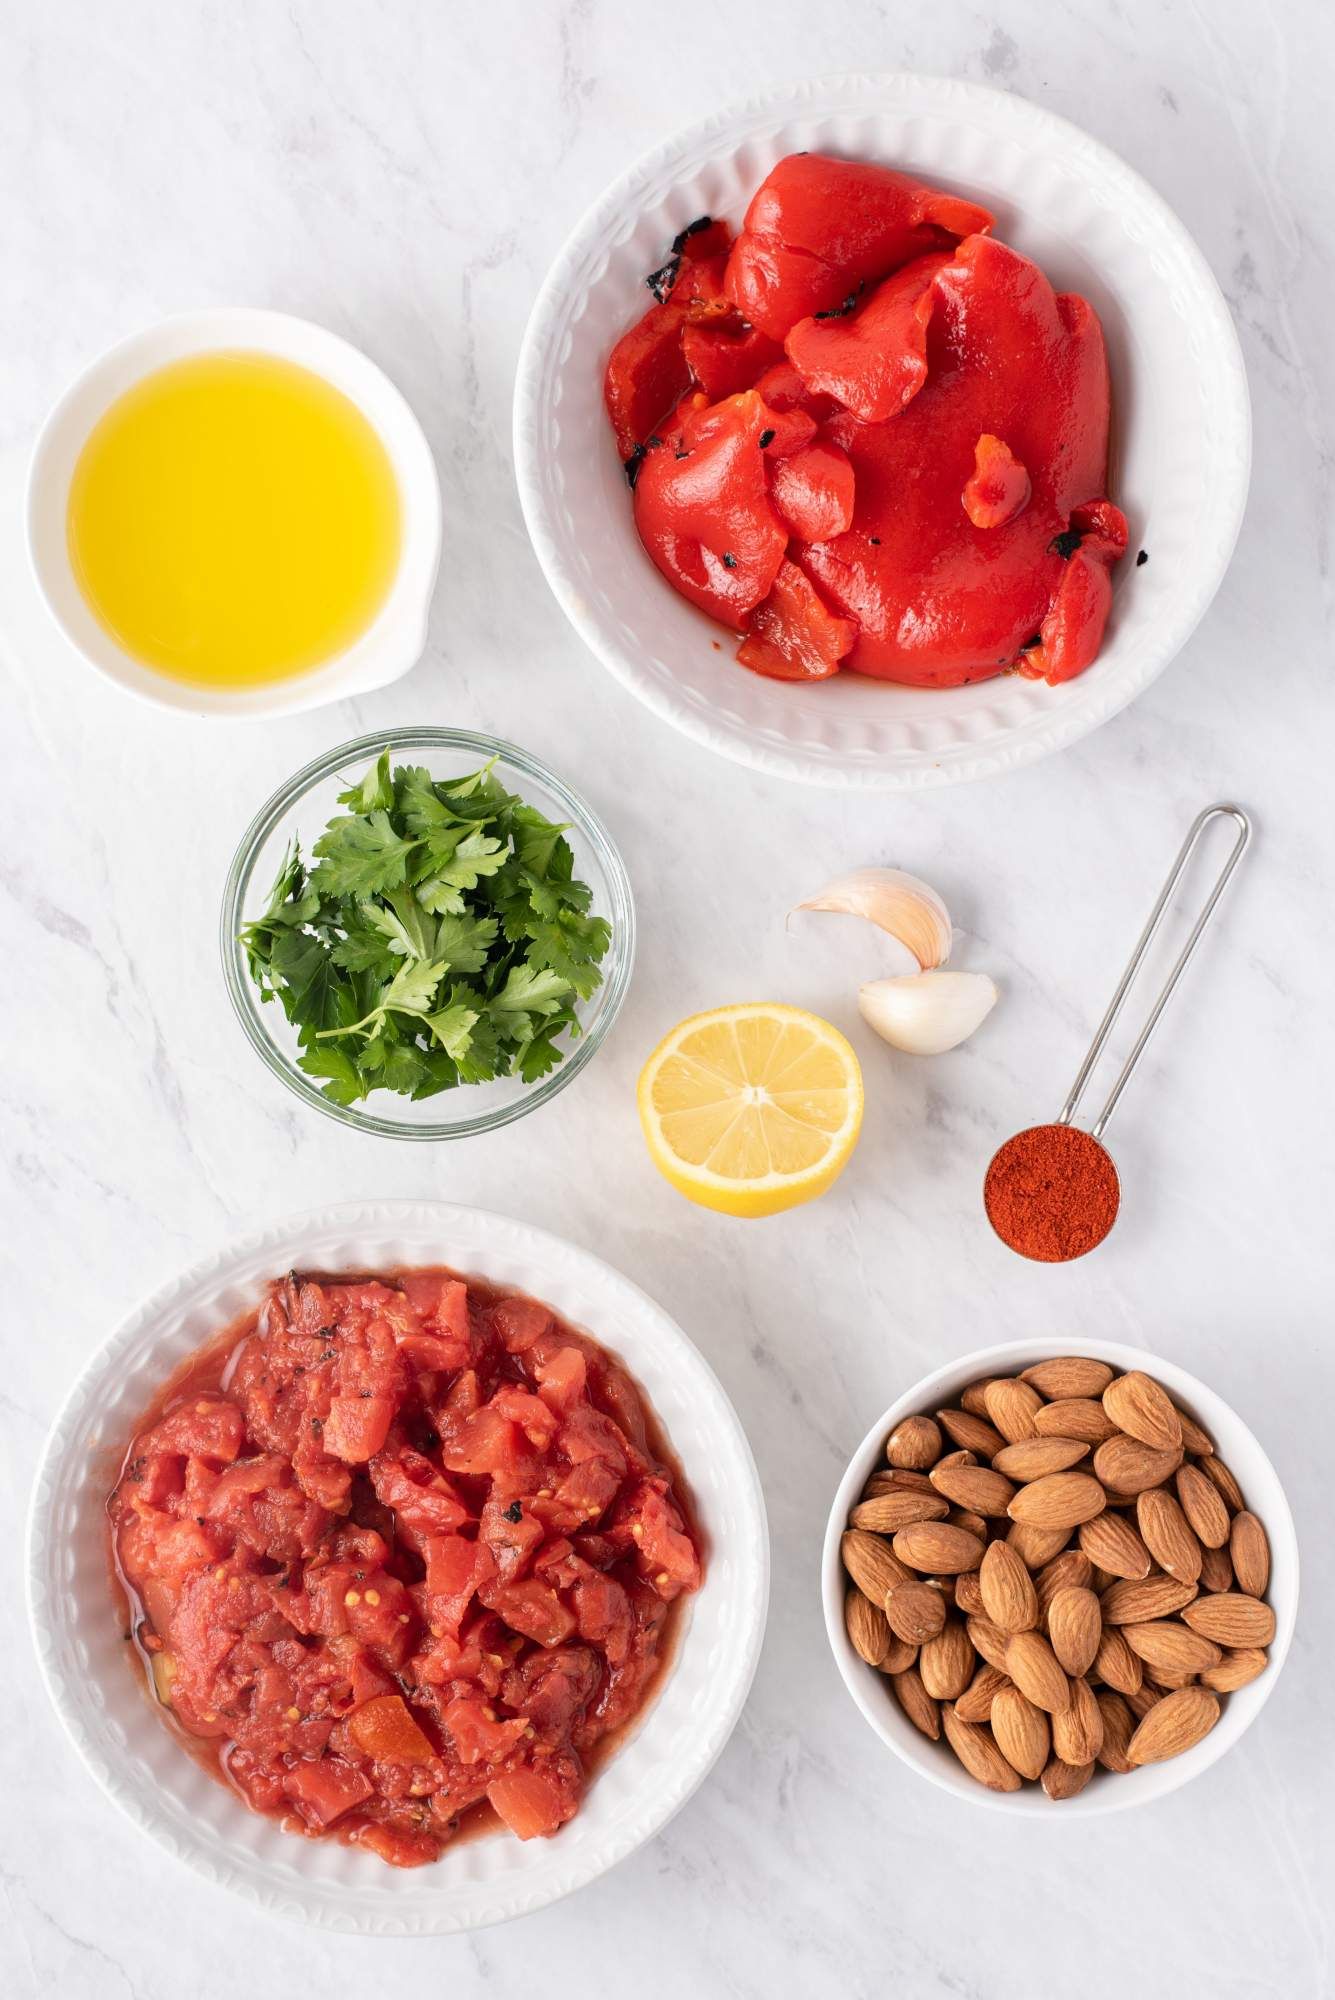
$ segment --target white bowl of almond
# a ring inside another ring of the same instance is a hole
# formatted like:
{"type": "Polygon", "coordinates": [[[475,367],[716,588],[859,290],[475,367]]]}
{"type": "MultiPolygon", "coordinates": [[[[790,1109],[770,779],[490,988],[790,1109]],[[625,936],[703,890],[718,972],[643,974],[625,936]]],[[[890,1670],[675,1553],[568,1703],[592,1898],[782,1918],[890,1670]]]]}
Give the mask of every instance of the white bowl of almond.
{"type": "Polygon", "coordinates": [[[1292,1637],[1298,1598],[1298,1554],[1292,1518],[1274,1467],[1246,1425],[1220,1397],[1180,1368],[1122,1344],[1084,1341],[1071,1350],[1025,1341],[976,1351],[926,1377],[884,1412],[853,1457],[832,1506],[823,1555],[823,1606],[831,1646],[848,1691],[882,1742],[923,1775],[962,1798],[1012,1811],[1098,1814],[1165,1796],[1216,1762],[1254,1720],[1273,1689],[1292,1637]]]}

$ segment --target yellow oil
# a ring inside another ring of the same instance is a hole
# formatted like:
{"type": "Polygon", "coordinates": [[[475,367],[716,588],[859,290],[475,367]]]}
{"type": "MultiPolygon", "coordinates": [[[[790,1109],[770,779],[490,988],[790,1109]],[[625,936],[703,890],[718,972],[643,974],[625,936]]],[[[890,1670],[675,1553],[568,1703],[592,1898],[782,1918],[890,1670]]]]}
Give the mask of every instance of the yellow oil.
{"type": "Polygon", "coordinates": [[[174,679],[214,687],[251,687],[301,675],[340,653],[369,627],[388,593],[400,557],[401,513],[397,482],[384,445],[355,405],[320,376],[291,362],[258,353],[219,351],[170,363],[141,380],[106,411],[86,441],[71,481],[67,521],[69,554],[79,586],[103,627],[137,661],[174,679]]]}

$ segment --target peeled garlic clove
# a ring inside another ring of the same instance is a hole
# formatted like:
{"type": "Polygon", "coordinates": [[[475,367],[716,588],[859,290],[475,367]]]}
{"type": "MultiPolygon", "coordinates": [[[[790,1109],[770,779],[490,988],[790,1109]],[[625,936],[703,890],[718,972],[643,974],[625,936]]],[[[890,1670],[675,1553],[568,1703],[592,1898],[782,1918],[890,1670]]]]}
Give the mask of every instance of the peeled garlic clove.
{"type": "Polygon", "coordinates": [[[930,886],[906,872],[895,869],[867,867],[839,877],[816,896],[797,905],[798,909],[859,915],[899,939],[925,971],[943,964],[950,955],[952,936],[951,918],[941,898],[930,886]]]}
{"type": "Polygon", "coordinates": [[[859,1008],[867,1023],[892,1046],[914,1054],[941,1054],[961,1044],[977,1029],[997,1001],[998,991],[991,977],[978,973],[927,971],[916,975],[886,978],[864,984],[859,990],[859,1008]]]}

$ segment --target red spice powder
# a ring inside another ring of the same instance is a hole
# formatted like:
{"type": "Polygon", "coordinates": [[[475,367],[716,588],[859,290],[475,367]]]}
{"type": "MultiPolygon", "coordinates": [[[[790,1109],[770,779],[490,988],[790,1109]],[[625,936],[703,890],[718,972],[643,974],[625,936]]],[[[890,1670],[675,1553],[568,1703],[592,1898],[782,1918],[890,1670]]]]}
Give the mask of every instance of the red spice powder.
{"type": "Polygon", "coordinates": [[[984,1182],[984,1204],[994,1231],[1017,1253],[1037,1261],[1064,1262],[1085,1254],[1103,1240],[1115,1221],[1121,1196],[1116,1167],[1104,1147],[1087,1132],[1060,1123],[1024,1129],[1004,1144],[993,1157],[984,1182]]]}

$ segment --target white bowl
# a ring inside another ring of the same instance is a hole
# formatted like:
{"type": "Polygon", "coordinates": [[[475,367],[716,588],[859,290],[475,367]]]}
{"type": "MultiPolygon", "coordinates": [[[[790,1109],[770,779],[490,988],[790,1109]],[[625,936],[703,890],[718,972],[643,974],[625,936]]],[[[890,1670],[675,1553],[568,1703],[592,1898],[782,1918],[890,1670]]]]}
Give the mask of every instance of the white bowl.
{"type": "Polygon", "coordinates": [[[1081,1817],[1101,1815],[1167,1796],[1216,1763],[1255,1720],[1274,1688],[1292,1639],[1297,1610],[1299,1573],[1296,1533],[1283,1489],[1268,1456],[1238,1415],[1214,1392],[1178,1366],[1126,1344],[1083,1340],[1065,1343],[1022,1341],[981,1349],[952,1362],[919,1381],[880,1417],[858,1447],[836,1494],[828,1522],[822,1558],[823,1609],[829,1641],[846,1687],[874,1732],[898,1757],[932,1782],[970,1803],[1011,1813],[1081,1817]],[[944,1740],[934,1743],[920,1733],[901,1711],[887,1680],[859,1658],[847,1637],[843,1612],[846,1580],[840,1557],[840,1539],[850,1511],[882,1457],[886,1436],[905,1416],[955,1406],[963,1388],[984,1376],[1014,1374],[1042,1359],[1073,1353],[1101,1359],[1120,1372],[1140,1368],[1151,1375],[1211,1434],[1222,1460],[1235,1473],[1247,1503],[1265,1525],[1271,1548],[1271,1575],[1267,1595],[1275,1612],[1277,1628],[1265,1672],[1252,1683],[1222,1698],[1222,1713],[1213,1730],[1196,1747],[1171,1760],[1115,1775],[1098,1770],[1086,1789],[1069,1801],[1054,1803],[1034,1784],[1013,1793],[993,1793],[967,1775],[944,1740]]]}
{"type": "Polygon", "coordinates": [[[37,589],[63,636],[88,663],[112,682],[150,703],[190,713],[251,717],[293,714],[386,685],[407,673],[422,653],[441,546],[441,497],[428,441],[404,397],[379,368],[351,344],[326,329],[294,316],[260,309],[226,307],[172,316],[117,343],[86,368],[53,408],[34,443],[28,480],[26,514],[29,561],[37,589]],[[402,516],[400,560],[388,594],[371,625],[350,647],[311,671],[274,684],[232,689],[197,687],[156,672],[125,651],[95,617],[75,578],[68,551],[67,513],[70,482],[85,441],[104,411],[142,377],[185,356],[221,350],[254,350],[289,360],[323,377],[350,399],[379,435],[398,481],[402,516]]]}
{"type": "Polygon", "coordinates": [[[828,78],[774,89],[724,110],[654,149],[605,193],[572,232],[538,295],[520,357],[513,419],[517,480],[531,539],[558,601],[589,647],[653,712],[719,753],[770,772],[830,786],[907,789],[975,779],[1030,762],[1087,734],[1148,686],[1187,641],[1223,577],[1241,524],[1250,467],[1250,414],[1241,354],[1227,307],[1206,261],[1166,204],[1115,155],[1070,124],[1020,98],[960,81],[894,73],[828,78]],[[847,674],[813,686],[770,681],[736,665],[728,635],[673,592],[638,544],[620,462],[601,405],[602,370],[614,341],[649,303],[643,282],[678,229],[706,211],[739,223],[752,193],[779,157],[803,148],[880,160],[985,202],[997,215],[997,234],[1041,263],[1058,287],[1083,292],[1103,319],[1113,378],[1113,494],[1130,519],[1130,552],[1117,571],[1113,612],[1101,655],[1087,673],[1057,689],[1009,675],[955,690],[914,689],[847,674]]]}
{"type": "Polygon", "coordinates": [[[662,1828],[705,1778],[740,1716],[759,1656],[768,1596],[768,1543],[762,1494],[746,1437],[715,1375],[685,1335],[643,1292],[593,1256],[522,1222],[444,1203],[380,1202],[341,1206],[278,1223],[197,1264],[140,1305],[92,1358],[54,1425],[36,1479],[29,1528],[29,1608],[40,1664],[59,1717],[98,1783],[146,1833],[211,1880],[274,1912],[341,1929],[386,1935],[456,1932],[529,1913],[591,1882],[662,1828]],[[537,1296],[618,1353],[644,1389],[681,1461],[707,1540],[705,1581],[687,1609],[675,1658],[642,1722],[595,1780],[576,1818],[553,1839],[522,1843],[503,1834],[463,1843],[429,1867],[399,1872],[364,1851],[290,1835],[246,1806],[191,1758],[156,1715],[128,1653],[109,1575],[104,1504],[135,1423],[164,1379],[209,1335],[258,1300],[264,1279],[289,1268],[380,1269],[440,1262],[537,1296]]]}

